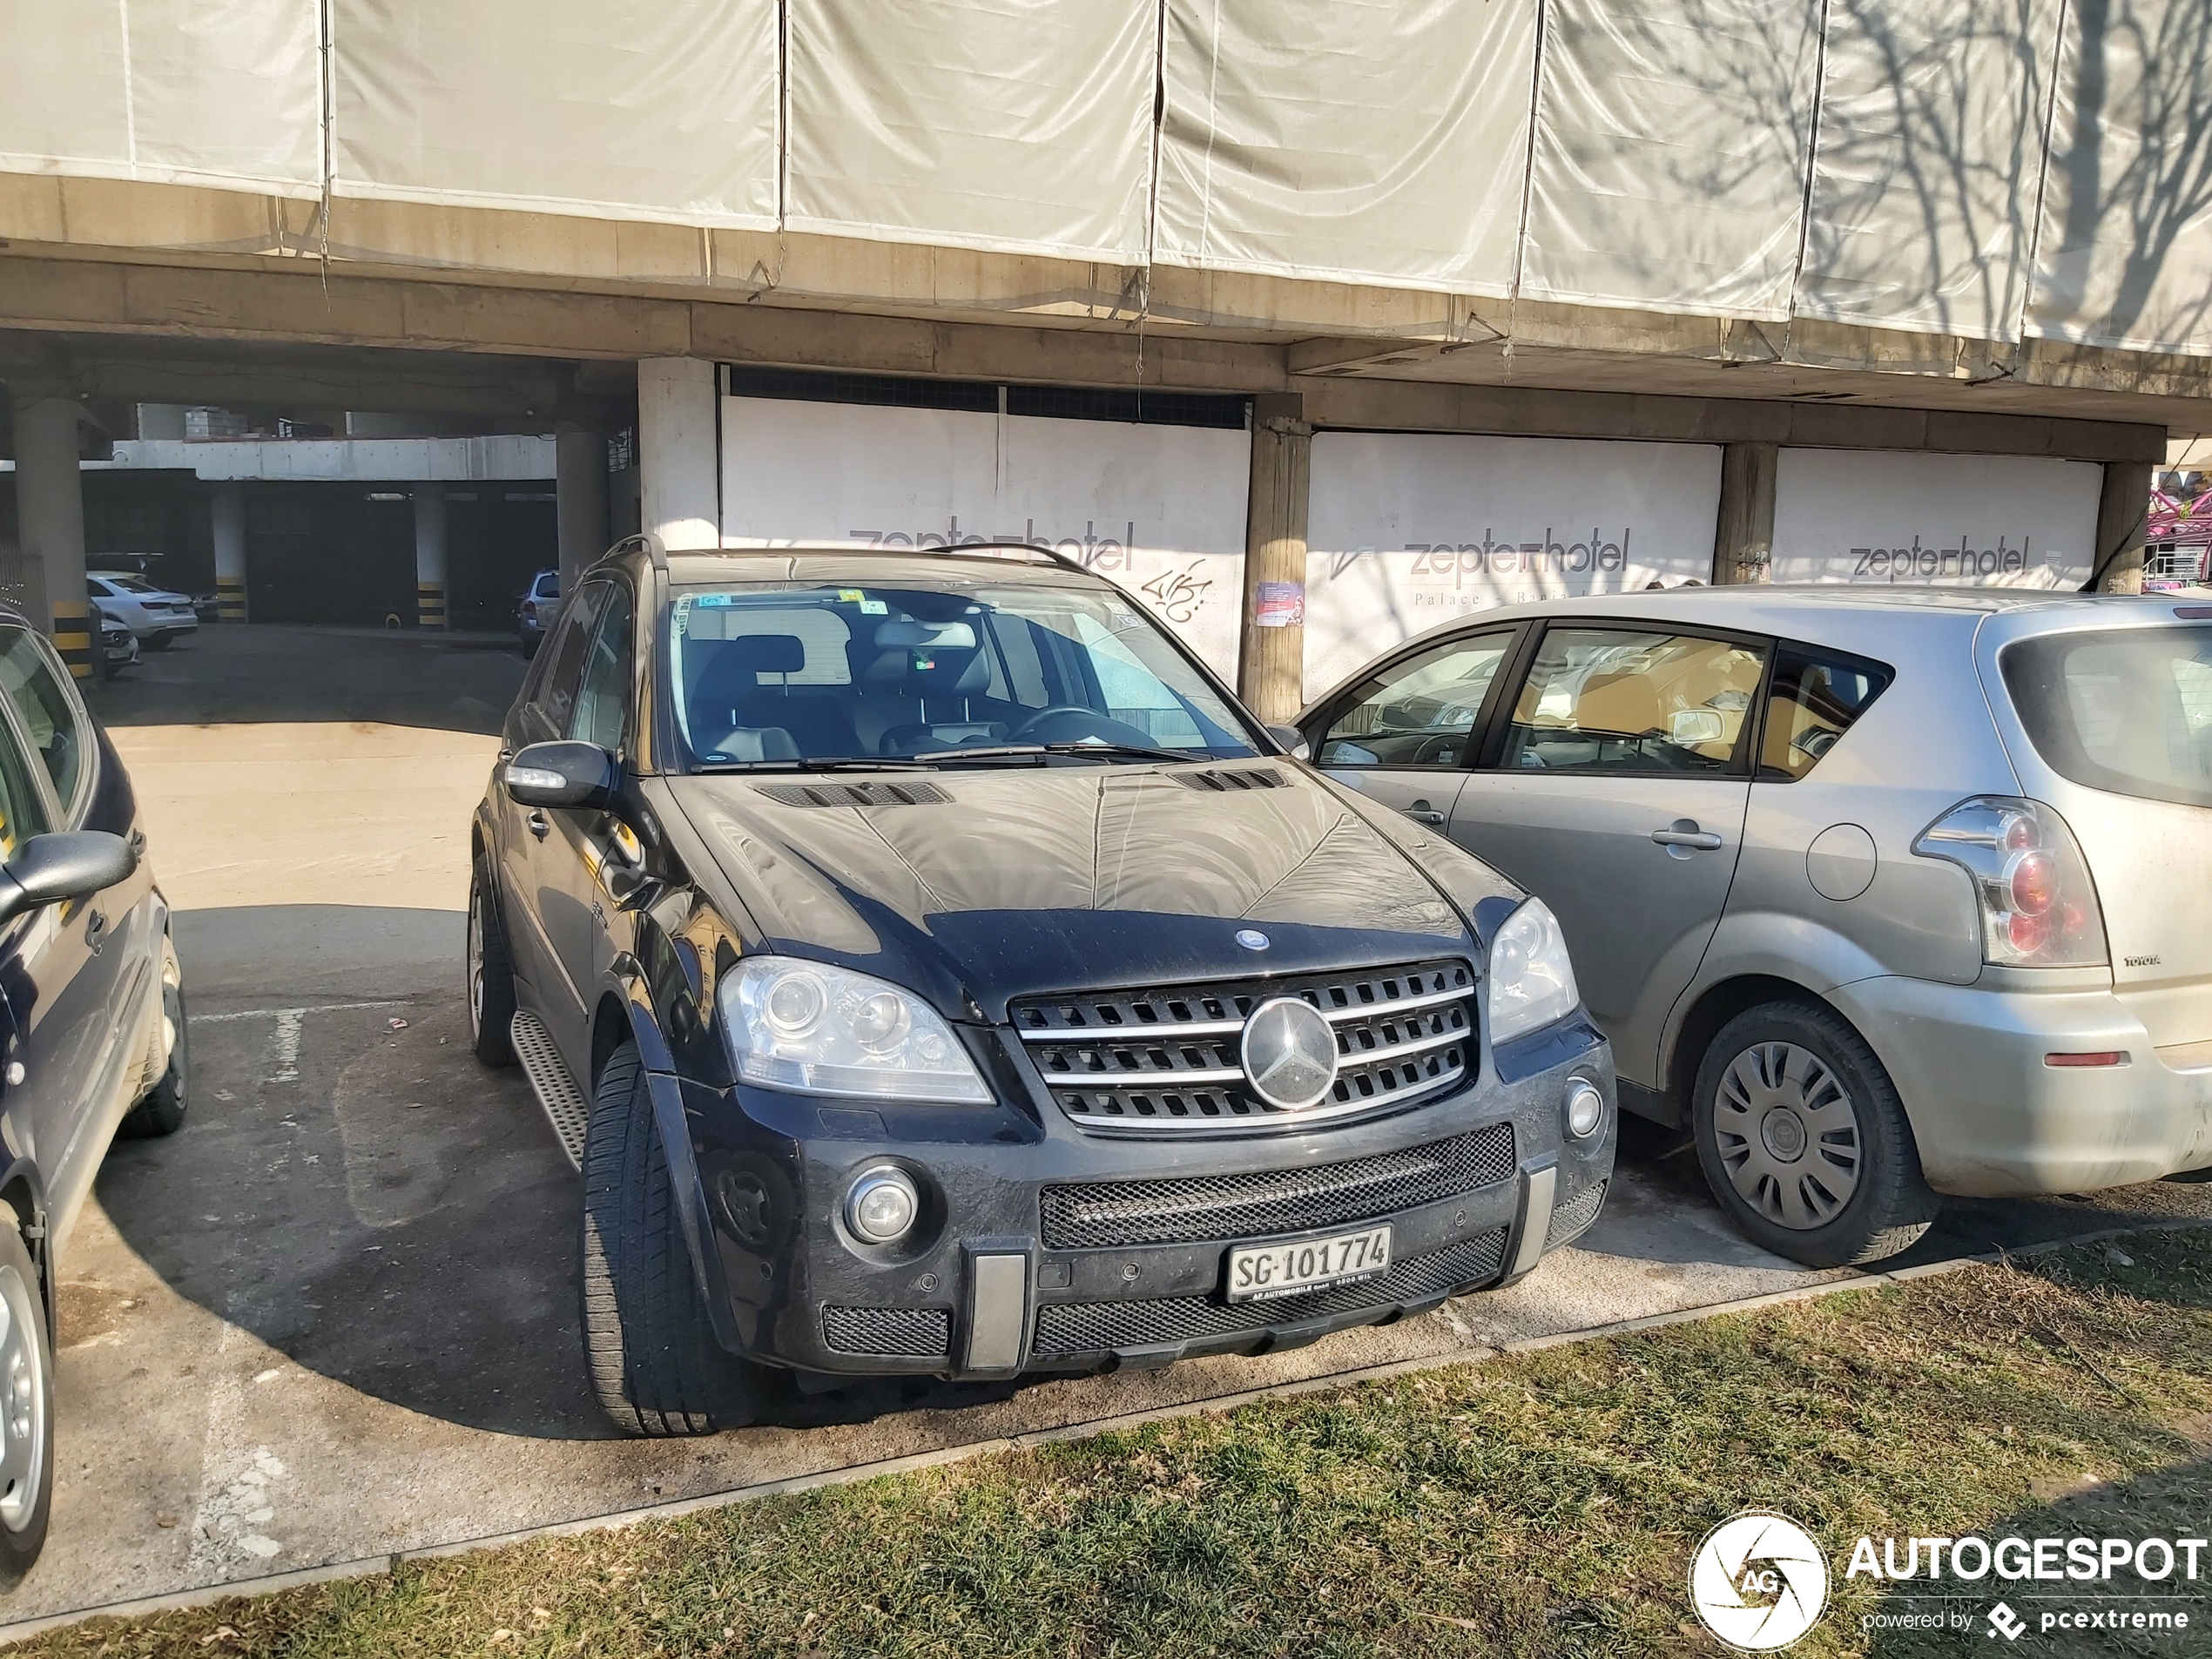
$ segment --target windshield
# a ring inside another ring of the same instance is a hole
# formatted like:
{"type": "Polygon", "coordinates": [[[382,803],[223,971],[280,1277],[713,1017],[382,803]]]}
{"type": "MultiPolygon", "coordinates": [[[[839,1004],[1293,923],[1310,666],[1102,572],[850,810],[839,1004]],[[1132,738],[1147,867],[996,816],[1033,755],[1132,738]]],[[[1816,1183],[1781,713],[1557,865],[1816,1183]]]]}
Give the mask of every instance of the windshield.
{"type": "Polygon", "coordinates": [[[1014,583],[935,589],[813,587],[786,583],[682,589],[671,610],[668,644],[676,721],[693,765],[890,760],[959,764],[968,752],[1027,746],[1112,760],[1163,752],[1172,758],[1237,758],[1257,752],[1244,723],[1136,604],[1114,593],[1014,583]]]}

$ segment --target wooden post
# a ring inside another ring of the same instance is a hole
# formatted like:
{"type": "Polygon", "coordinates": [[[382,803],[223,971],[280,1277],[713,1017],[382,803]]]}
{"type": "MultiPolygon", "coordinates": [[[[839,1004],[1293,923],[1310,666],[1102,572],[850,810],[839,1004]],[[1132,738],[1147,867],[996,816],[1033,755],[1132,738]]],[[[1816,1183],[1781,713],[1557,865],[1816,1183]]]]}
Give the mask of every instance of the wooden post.
{"type": "Polygon", "coordinates": [[[1286,723],[1304,703],[1305,565],[1312,428],[1305,421],[1301,394],[1264,394],[1255,396],[1252,418],[1246,555],[1238,692],[1242,700],[1265,723],[1286,723]]]}

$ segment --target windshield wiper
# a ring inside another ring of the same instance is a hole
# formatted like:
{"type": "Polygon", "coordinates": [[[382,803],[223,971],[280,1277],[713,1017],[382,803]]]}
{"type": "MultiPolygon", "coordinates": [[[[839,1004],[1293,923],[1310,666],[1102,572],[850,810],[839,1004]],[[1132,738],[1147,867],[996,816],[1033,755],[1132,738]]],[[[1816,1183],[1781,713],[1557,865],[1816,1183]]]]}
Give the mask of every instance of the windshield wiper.
{"type": "Polygon", "coordinates": [[[934,769],[922,756],[887,759],[840,758],[782,758],[757,760],[732,760],[699,763],[693,771],[700,774],[770,771],[803,772],[868,771],[906,771],[934,769]]]}
{"type": "Polygon", "coordinates": [[[1140,745],[1092,742],[1058,742],[1042,745],[1015,745],[959,748],[922,752],[908,759],[933,763],[976,759],[1023,759],[1041,762],[1049,755],[1079,757],[1121,757],[1161,761],[1182,762],[1207,758],[1202,755],[1140,745]]]}

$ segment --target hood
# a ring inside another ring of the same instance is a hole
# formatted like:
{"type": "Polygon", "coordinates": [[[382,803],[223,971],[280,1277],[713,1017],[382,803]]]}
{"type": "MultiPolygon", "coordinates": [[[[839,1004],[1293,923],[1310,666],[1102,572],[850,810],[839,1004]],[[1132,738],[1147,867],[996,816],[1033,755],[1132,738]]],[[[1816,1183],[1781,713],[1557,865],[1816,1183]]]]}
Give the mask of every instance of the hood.
{"type": "Polygon", "coordinates": [[[1287,764],[1248,764],[1216,769],[1075,765],[907,773],[864,782],[855,774],[689,777],[666,780],[769,949],[839,962],[918,989],[946,1011],[1003,1020],[1008,999],[1044,993],[1366,966],[1474,952],[1466,920],[1408,855],[1315,775],[1287,764]],[[1274,787],[1194,787],[1184,780],[1209,773],[1265,772],[1274,787]],[[890,799],[887,785],[943,799],[913,805],[890,799]],[[1267,948],[1255,952],[1236,942],[1242,928],[1265,934],[1267,948]],[[843,804],[855,789],[881,804],[843,804]],[[792,804],[813,796],[841,804],[792,804]]]}

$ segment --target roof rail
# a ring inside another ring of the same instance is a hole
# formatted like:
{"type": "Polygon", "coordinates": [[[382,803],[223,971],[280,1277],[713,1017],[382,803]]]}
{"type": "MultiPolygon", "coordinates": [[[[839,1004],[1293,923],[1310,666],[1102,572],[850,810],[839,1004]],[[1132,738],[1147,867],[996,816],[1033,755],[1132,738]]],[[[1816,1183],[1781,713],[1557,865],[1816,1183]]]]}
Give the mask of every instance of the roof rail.
{"type": "MultiPolygon", "coordinates": [[[[771,547],[725,547],[697,550],[703,555],[774,555],[792,557],[872,556],[927,556],[932,555],[995,554],[1001,552],[1019,552],[1035,563],[1049,563],[1079,573],[1092,574],[1086,566],[1054,548],[1021,541],[1000,539],[965,542],[956,546],[934,547],[833,546],[789,545],[771,547]]],[[[645,534],[624,538],[602,557],[613,557],[641,542],[651,545],[657,567],[665,570],[665,556],[657,537],[645,534]]]]}
{"type": "Polygon", "coordinates": [[[640,548],[646,551],[656,571],[664,578],[668,574],[666,549],[660,537],[655,533],[641,531],[619,539],[593,562],[593,566],[612,560],[640,548]]]}

